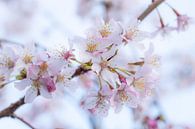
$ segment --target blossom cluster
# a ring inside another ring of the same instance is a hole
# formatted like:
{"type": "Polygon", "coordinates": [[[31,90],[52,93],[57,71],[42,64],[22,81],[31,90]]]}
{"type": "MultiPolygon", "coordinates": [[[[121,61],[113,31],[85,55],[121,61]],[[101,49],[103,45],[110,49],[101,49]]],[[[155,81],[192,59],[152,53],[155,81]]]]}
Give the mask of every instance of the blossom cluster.
{"type": "Polygon", "coordinates": [[[114,20],[111,20],[107,22],[100,20],[95,27],[88,29],[85,37],[76,37],[70,40],[70,47],[65,49],[60,50],[55,53],[47,50],[38,50],[33,43],[20,47],[4,46],[1,48],[0,65],[0,79],[1,85],[9,81],[14,81],[14,86],[20,90],[26,89],[25,101],[26,103],[31,102],[39,95],[47,98],[51,98],[53,94],[69,86],[67,82],[70,82],[72,78],[86,73],[90,74],[94,77],[86,76],[94,82],[92,86],[87,89],[86,94],[81,101],[81,106],[92,113],[103,116],[107,116],[110,106],[114,108],[116,112],[119,112],[124,105],[131,107],[136,108],[144,98],[152,94],[154,88],[158,80],[158,74],[157,69],[160,64],[158,56],[154,54],[154,47],[151,43],[146,51],[145,46],[141,41],[149,36],[149,34],[140,30],[138,21],[136,24],[124,26],[119,22],[114,20]],[[76,69],[74,63],[78,63],[80,64],[76,69]],[[76,48],[73,48],[73,43],[76,48]]]}
{"type": "Polygon", "coordinates": [[[145,52],[140,46],[142,46],[138,43],[149,35],[145,32],[141,31],[138,27],[138,23],[134,25],[122,26],[120,23],[113,20],[108,21],[110,22],[99,21],[101,22],[95,27],[89,29],[85,38],[79,37],[75,38],[74,42],[81,44],[80,53],[84,53],[85,60],[92,62],[90,66],[92,71],[94,75],[98,81],[99,87],[93,87],[89,90],[87,94],[83,99],[81,103],[82,106],[89,111],[94,114],[100,114],[101,116],[105,116],[108,114],[110,107],[114,107],[116,112],[119,112],[124,105],[135,108],[145,97],[151,94],[156,82],[158,82],[158,76],[156,70],[160,64],[158,56],[153,54],[154,50],[152,43],[149,47],[145,52]],[[128,53],[133,53],[130,55],[124,53],[126,47],[131,47],[135,50],[127,49],[128,53]],[[135,51],[140,50],[142,54],[140,56],[139,52],[135,53],[129,51],[135,51]]]}
{"type": "MultiPolygon", "coordinates": [[[[165,3],[171,10],[176,17],[176,26],[172,26],[167,24],[166,25],[162,16],[161,17],[161,12],[157,9],[158,16],[159,18],[160,26],[158,30],[156,31],[159,33],[163,36],[165,36],[171,32],[173,31],[182,32],[180,31],[185,31],[193,21],[192,18],[185,14],[182,14],[170,5],[171,4],[165,3]]],[[[153,0],[154,3],[155,0],[153,0]]]]}
{"type": "Polygon", "coordinates": [[[47,51],[39,51],[36,48],[34,42],[23,47],[16,47],[18,48],[7,46],[3,47],[1,52],[0,63],[1,83],[8,81],[11,79],[14,80],[14,84],[17,89],[22,90],[28,87],[26,93],[25,98],[25,102],[32,102],[36,96],[41,95],[47,98],[51,98],[52,97],[52,93],[61,87],[67,82],[68,82],[71,76],[70,67],[68,67],[71,58],[74,58],[74,55],[72,53],[72,49],[68,50],[61,51],[56,54],[52,54],[47,51]]]}
{"type": "MultiPolygon", "coordinates": [[[[79,6],[78,11],[78,12],[81,16],[86,15],[88,15],[94,12],[93,10],[95,10],[97,5],[99,6],[100,4],[103,8],[102,9],[105,15],[106,15],[105,18],[107,19],[112,18],[125,21],[124,17],[131,17],[133,16],[124,15],[130,13],[136,4],[139,5],[139,1],[123,0],[104,0],[96,1],[84,0],[80,0],[78,6],[79,6]]],[[[193,21],[192,18],[185,14],[183,14],[181,13],[172,6],[166,1],[162,5],[168,6],[170,9],[170,13],[172,13],[176,16],[173,18],[173,22],[175,20],[174,26],[168,23],[167,24],[164,18],[161,14],[161,13],[164,14],[164,12],[160,10],[162,9],[157,8],[155,9],[157,12],[159,20],[160,25],[153,33],[153,35],[161,34],[162,36],[166,36],[170,33],[174,31],[181,32],[181,31],[185,31],[193,21]]],[[[150,2],[155,2],[159,0],[153,0],[150,2]]]]}

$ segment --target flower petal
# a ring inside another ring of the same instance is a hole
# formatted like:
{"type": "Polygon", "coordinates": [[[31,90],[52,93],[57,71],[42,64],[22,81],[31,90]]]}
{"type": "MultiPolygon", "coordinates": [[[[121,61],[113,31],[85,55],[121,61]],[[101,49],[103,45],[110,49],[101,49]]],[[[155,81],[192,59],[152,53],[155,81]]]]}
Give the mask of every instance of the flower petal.
{"type": "Polygon", "coordinates": [[[95,95],[94,97],[90,97],[85,99],[84,102],[83,108],[84,107],[86,109],[90,109],[94,108],[97,104],[97,99],[98,99],[95,95]]]}
{"type": "Polygon", "coordinates": [[[40,88],[40,92],[41,96],[45,97],[46,98],[52,98],[52,94],[48,92],[47,88],[45,86],[41,86],[40,88]]]}
{"type": "Polygon", "coordinates": [[[31,81],[28,79],[24,79],[20,81],[14,83],[14,86],[19,90],[24,90],[26,87],[31,85],[31,81]]]}
{"type": "Polygon", "coordinates": [[[26,91],[25,100],[24,99],[25,103],[30,103],[36,98],[38,94],[38,90],[36,89],[37,88],[31,87],[26,91]]]}

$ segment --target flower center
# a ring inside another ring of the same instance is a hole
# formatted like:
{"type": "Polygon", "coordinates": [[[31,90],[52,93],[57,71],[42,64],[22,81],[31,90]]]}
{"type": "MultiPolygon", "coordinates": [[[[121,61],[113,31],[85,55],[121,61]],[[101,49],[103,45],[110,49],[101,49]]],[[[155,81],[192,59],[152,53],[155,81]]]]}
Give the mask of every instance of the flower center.
{"type": "Polygon", "coordinates": [[[88,43],[87,46],[87,51],[91,53],[95,52],[96,50],[97,52],[98,43],[88,43]]]}
{"type": "Polygon", "coordinates": [[[160,60],[158,56],[154,55],[153,55],[150,60],[149,63],[150,64],[157,67],[160,66],[159,60],[160,60]]]}
{"type": "Polygon", "coordinates": [[[23,59],[24,63],[27,64],[32,62],[32,60],[33,56],[31,55],[26,54],[23,59]]]}
{"type": "Polygon", "coordinates": [[[57,78],[57,82],[64,82],[65,79],[63,75],[58,75],[57,78]]]}
{"type": "Polygon", "coordinates": [[[7,58],[6,62],[6,66],[10,69],[14,67],[15,65],[15,63],[9,58],[7,58]]]}
{"type": "Polygon", "coordinates": [[[43,73],[46,71],[47,71],[48,65],[46,62],[43,62],[40,66],[40,72],[43,73]]]}
{"type": "Polygon", "coordinates": [[[67,51],[63,53],[63,56],[64,60],[67,60],[71,58],[72,56],[73,58],[73,53],[72,55],[71,51],[67,51]]]}
{"type": "Polygon", "coordinates": [[[120,99],[122,102],[126,102],[129,98],[124,91],[120,91],[119,93],[120,99]]]}
{"type": "Polygon", "coordinates": [[[126,32],[125,37],[129,40],[133,40],[135,36],[136,37],[138,34],[139,30],[135,28],[132,28],[130,29],[126,32]]]}
{"type": "Polygon", "coordinates": [[[110,27],[110,25],[109,24],[105,24],[99,31],[102,37],[107,37],[112,33],[110,27]]]}
{"type": "Polygon", "coordinates": [[[145,85],[145,79],[144,78],[141,78],[134,80],[134,86],[139,89],[144,89],[145,85]]]}

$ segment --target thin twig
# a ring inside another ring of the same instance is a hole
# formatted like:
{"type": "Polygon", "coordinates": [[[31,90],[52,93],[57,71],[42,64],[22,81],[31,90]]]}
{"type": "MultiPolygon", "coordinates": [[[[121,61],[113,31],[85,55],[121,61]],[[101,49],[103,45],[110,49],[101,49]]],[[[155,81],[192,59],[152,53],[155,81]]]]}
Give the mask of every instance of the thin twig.
{"type": "Polygon", "coordinates": [[[154,2],[148,6],[148,7],[138,18],[139,21],[143,21],[148,15],[162,3],[166,0],[158,0],[154,2]]]}
{"type": "Polygon", "coordinates": [[[34,127],[29,123],[27,121],[20,117],[15,114],[11,115],[12,118],[15,118],[19,120],[23,123],[25,124],[32,129],[35,129],[35,127],[34,127]]]}
{"type": "MultiPolygon", "coordinates": [[[[23,43],[16,42],[11,40],[5,39],[0,39],[0,47],[1,45],[1,44],[6,43],[7,44],[14,45],[18,45],[22,47],[24,47],[23,43]]],[[[34,45],[35,43],[35,47],[45,50],[46,50],[46,47],[43,46],[38,43],[35,42],[34,45]]]]}
{"type": "Polygon", "coordinates": [[[0,44],[7,43],[5,44],[9,44],[13,45],[11,44],[22,46],[23,48],[23,44],[22,44],[18,42],[13,41],[5,39],[0,39],[0,44]]]}
{"type": "Polygon", "coordinates": [[[112,7],[113,6],[111,1],[105,1],[102,3],[105,9],[105,21],[108,22],[110,20],[109,15],[110,10],[112,7]]]}

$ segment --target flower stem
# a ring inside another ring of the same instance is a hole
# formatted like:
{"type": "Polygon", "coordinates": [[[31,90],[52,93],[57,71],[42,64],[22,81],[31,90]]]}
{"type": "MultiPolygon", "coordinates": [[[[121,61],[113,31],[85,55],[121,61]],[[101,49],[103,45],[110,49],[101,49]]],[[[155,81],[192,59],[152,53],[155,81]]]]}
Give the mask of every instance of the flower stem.
{"type": "Polygon", "coordinates": [[[21,106],[25,104],[24,101],[24,97],[20,99],[6,108],[4,110],[0,111],[0,118],[7,117],[11,116],[11,114],[12,116],[14,112],[21,106]]]}
{"type": "Polygon", "coordinates": [[[29,123],[22,118],[18,116],[15,114],[11,115],[12,118],[15,118],[19,120],[23,123],[25,124],[32,129],[35,129],[35,127],[34,127],[29,123]]]}

